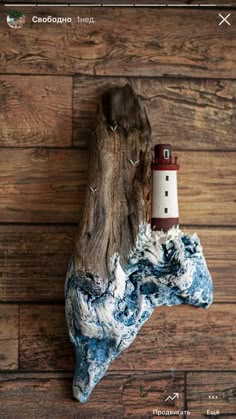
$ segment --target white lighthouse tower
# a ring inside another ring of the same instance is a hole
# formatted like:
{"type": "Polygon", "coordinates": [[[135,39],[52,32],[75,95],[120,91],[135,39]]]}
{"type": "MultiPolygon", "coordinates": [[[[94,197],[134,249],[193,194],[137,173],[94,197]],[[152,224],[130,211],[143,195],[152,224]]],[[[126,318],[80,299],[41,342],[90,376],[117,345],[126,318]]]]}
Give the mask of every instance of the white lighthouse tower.
{"type": "Polygon", "coordinates": [[[153,230],[162,230],[165,232],[169,230],[173,225],[177,226],[179,223],[178,198],[177,185],[177,171],[179,170],[179,166],[177,163],[177,157],[173,158],[171,145],[167,144],[160,144],[155,146],[155,154],[154,161],[151,166],[153,175],[152,178],[152,218],[151,225],[153,230]]]}

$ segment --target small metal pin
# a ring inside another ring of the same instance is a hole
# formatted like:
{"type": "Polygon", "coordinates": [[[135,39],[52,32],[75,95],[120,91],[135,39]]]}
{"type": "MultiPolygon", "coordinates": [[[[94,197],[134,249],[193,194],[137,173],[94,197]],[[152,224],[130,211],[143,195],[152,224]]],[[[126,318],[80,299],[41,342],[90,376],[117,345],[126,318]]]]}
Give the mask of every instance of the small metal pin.
{"type": "Polygon", "coordinates": [[[117,130],[118,126],[118,125],[111,126],[111,124],[109,127],[112,131],[113,132],[117,130]]]}
{"type": "Polygon", "coordinates": [[[90,191],[93,193],[94,193],[99,189],[97,187],[93,188],[94,187],[90,187],[90,191]]]}
{"type": "Polygon", "coordinates": [[[135,162],[131,159],[129,159],[129,161],[132,166],[136,166],[139,162],[139,160],[135,161],[135,162]]]}

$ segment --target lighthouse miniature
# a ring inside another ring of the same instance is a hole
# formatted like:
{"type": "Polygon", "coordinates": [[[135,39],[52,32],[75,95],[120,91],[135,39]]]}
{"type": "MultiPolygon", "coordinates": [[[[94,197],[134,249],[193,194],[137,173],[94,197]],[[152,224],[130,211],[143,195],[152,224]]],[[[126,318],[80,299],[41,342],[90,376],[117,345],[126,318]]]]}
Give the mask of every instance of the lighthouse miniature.
{"type": "Polygon", "coordinates": [[[168,144],[157,144],[154,149],[154,160],[151,166],[152,170],[152,216],[151,225],[153,230],[162,230],[165,232],[169,230],[173,226],[177,226],[179,223],[178,198],[177,185],[177,171],[179,170],[179,166],[177,163],[177,157],[174,157],[172,153],[172,147],[168,144]]]}

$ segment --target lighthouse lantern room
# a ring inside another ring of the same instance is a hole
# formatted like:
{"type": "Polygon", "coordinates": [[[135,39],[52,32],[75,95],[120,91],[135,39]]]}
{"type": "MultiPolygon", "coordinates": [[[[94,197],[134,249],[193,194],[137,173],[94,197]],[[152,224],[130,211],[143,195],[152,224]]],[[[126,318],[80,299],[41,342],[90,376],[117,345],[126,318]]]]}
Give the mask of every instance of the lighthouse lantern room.
{"type": "Polygon", "coordinates": [[[172,147],[168,144],[157,144],[154,149],[154,160],[151,167],[153,176],[152,177],[152,218],[151,225],[153,230],[162,230],[165,232],[169,230],[173,225],[177,226],[179,223],[178,198],[177,185],[177,171],[179,170],[179,166],[177,163],[177,157],[174,157],[172,153],[172,147]]]}

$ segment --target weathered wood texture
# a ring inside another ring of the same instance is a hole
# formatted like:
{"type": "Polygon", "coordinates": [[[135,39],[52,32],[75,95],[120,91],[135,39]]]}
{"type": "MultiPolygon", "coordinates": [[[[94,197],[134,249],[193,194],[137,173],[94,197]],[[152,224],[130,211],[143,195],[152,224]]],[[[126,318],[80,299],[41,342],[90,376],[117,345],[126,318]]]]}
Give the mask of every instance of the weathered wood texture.
{"type": "Polygon", "coordinates": [[[18,312],[19,314],[19,309],[17,305],[5,304],[7,305],[0,305],[0,370],[15,370],[18,366],[18,337],[19,319],[18,312]]]}
{"type": "MultiPolygon", "coordinates": [[[[87,147],[91,140],[96,121],[96,110],[99,96],[109,87],[123,85],[129,82],[145,104],[152,128],[152,139],[154,144],[158,142],[168,142],[178,149],[202,150],[206,149],[235,150],[234,133],[236,129],[235,108],[235,102],[236,80],[183,80],[175,78],[165,79],[120,78],[98,77],[94,79],[86,77],[76,77],[74,82],[73,99],[74,114],[73,145],[87,147]]],[[[36,76],[32,77],[16,76],[0,76],[0,145],[7,146],[70,146],[72,133],[72,81],[70,77],[36,76]]]]}
{"type": "Polygon", "coordinates": [[[53,417],[67,418],[72,416],[78,418],[98,418],[100,419],[108,417],[114,419],[131,418],[152,418],[153,410],[158,407],[167,408],[182,409],[184,405],[184,378],[183,373],[147,373],[145,372],[133,374],[126,372],[109,372],[97,386],[95,391],[92,394],[87,404],[79,404],[71,396],[71,390],[72,374],[53,373],[33,373],[0,375],[0,406],[1,414],[4,418],[21,417],[19,418],[32,417],[53,417]],[[170,394],[177,390],[180,394],[180,399],[171,402],[164,402],[165,398],[170,394]]]}
{"type": "Polygon", "coordinates": [[[207,413],[207,409],[212,410],[220,410],[220,417],[225,418],[236,418],[236,372],[214,372],[216,373],[208,372],[189,372],[187,375],[187,404],[188,408],[191,412],[191,416],[197,419],[200,418],[207,413]],[[209,396],[217,396],[217,399],[209,399],[209,396]]]}
{"type": "MultiPolygon", "coordinates": [[[[51,25],[34,24],[25,26],[23,31],[10,31],[7,27],[1,30],[0,35],[1,52],[0,73],[43,74],[72,74],[133,76],[172,76],[187,77],[236,78],[235,56],[232,52],[236,45],[236,25],[218,26],[216,11],[207,9],[196,11],[189,9],[168,9],[158,10],[138,8],[84,8],[78,9],[80,17],[93,16],[96,20],[95,24],[81,24],[79,28],[75,18],[73,23],[67,25],[66,31],[64,25],[57,24],[51,25]],[[142,36],[137,36],[141,30],[142,36]],[[152,29],[155,28],[155,37],[152,29]]],[[[44,15],[61,16],[61,10],[49,7],[44,9],[44,15]]],[[[29,21],[35,14],[35,9],[27,7],[25,12],[29,21]]],[[[71,8],[65,8],[63,16],[71,16],[71,8]]]]}
{"type": "Polygon", "coordinates": [[[146,112],[143,104],[137,96],[130,85],[126,84],[125,86],[112,88],[103,95],[98,110],[96,132],[90,144],[89,171],[89,181],[83,209],[81,215],[73,259],[75,272],[83,271],[84,275],[88,274],[87,280],[91,279],[91,275],[97,275],[106,282],[111,274],[111,259],[115,253],[119,253],[122,264],[127,262],[129,253],[135,244],[140,225],[151,220],[150,194],[151,186],[151,130],[146,112]]]}
{"type": "Polygon", "coordinates": [[[236,215],[235,208],[236,204],[235,195],[236,172],[235,161],[235,153],[231,153],[219,152],[215,153],[201,152],[197,153],[189,152],[179,152],[178,154],[181,167],[179,174],[179,198],[180,224],[183,222],[187,224],[205,224],[210,226],[215,224],[232,225],[236,225],[236,215]]]}
{"type": "Polygon", "coordinates": [[[87,152],[82,150],[61,150],[41,148],[29,149],[6,149],[1,149],[0,158],[0,200],[1,222],[64,222],[78,222],[79,218],[79,211],[84,198],[85,188],[87,181],[87,152]]]}
{"type": "MultiPolygon", "coordinates": [[[[64,284],[68,262],[73,250],[77,228],[72,226],[12,226],[0,225],[0,301],[45,301],[52,300],[57,301],[64,299],[64,284]]],[[[196,231],[200,237],[204,252],[214,283],[214,302],[236,302],[236,273],[235,252],[236,230],[229,228],[217,228],[191,227],[187,228],[183,227],[184,230],[192,234],[196,231]]]]}
{"type": "MultiPolygon", "coordinates": [[[[85,197],[87,182],[87,175],[88,155],[86,150],[24,149],[2,149],[0,155],[0,200],[1,222],[50,222],[77,223],[79,219],[81,206],[85,197]]],[[[236,224],[235,199],[235,163],[236,153],[208,152],[186,152],[182,151],[178,153],[181,168],[179,175],[179,193],[180,223],[199,225],[212,225],[217,224],[230,226],[236,224]]],[[[132,164],[129,170],[133,170],[132,164]]]]}
{"type": "Polygon", "coordinates": [[[72,253],[74,243],[76,227],[62,226],[12,226],[0,225],[0,301],[51,300],[64,299],[64,283],[69,259],[72,253]]]}
{"type": "Polygon", "coordinates": [[[87,146],[91,139],[92,133],[96,125],[96,109],[99,96],[110,86],[124,85],[128,81],[145,104],[152,129],[152,136],[153,144],[166,142],[172,144],[177,150],[235,150],[234,134],[236,130],[235,103],[236,80],[198,80],[171,78],[160,79],[134,78],[126,79],[122,78],[100,77],[93,79],[86,77],[75,77],[74,86],[74,119],[73,144],[77,146],[87,146]]]}
{"type": "MultiPolygon", "coordinates": [[[[235,341],[236,337],[235,325],[236,317],[236,304],[215,304],[208,310],[199,309],[187,306],[170,307],[162,307],[155,310],[151,318],[142,328],[133,344],[118,357],[110,366],[110,370],[128,371],[137,371],[142,370],[151,371],[180,370],[229,370],[236,369],[235,341]],[[210,358],[205,354],[211,354],[210,358]]],[[[64,317],[64,307],[60,305],[22,305],[20,312],[20,366],[22,370],[71,370],[74,366],[74,355],[71,344],[68,340],[64,317]]]]}
{"type": "Polygon", "coordinates": [[[72,370],[74,366],[74,350],[68,339],[68,334],[65,319],[64,306],[60,305],[22,305],[20,308],[20,351],[19,366],[21,370],[65,370],[72,370]]]}
{"type": "MultiPolygon", "coordinates": [[[[181,398],[178,405],[173,402],[172,408],[183,407],[184,388],[192,418],[201,419],[206,412],[201,409],[212,405],[207,398],[209,392],[221,395],[214,404],[228,419],[235,418],[235,378],[236,362],[235,345],[236,290],[235,233],[235,114],[236,68],[235,63],[236,27],[232,13],[233,24],[219,26],[218,10],[121,8],[74,8],[74,16],[94,16],[97,24],[42,25],[29,23],[36,9],[20,7],[26,12],[27,23],[22,31],[11,31],[6,24],[6,7],[0,17],[0,56],[0,215],[0,371],[0,416],[4,418],[68,417],[89,418],[151,418],[153,409],[166,409],[165,396],[180,391],[181,398]],[[72,370],[74,366],[74,351],[69,341],[62,304],[65,273],[72,250],[88,182],[88,151],[69,148],[74,147],[87,148],[95,123],[95,111],[98,97],[108,87],[125,84],[128,80],[145,104],[152,128],[153,143],[167,141],[173,145],[180,159],[179,186],[180,222],[188,225],[185,230],[198,233],[214,283],[214,301],[227,304],[215,304],[207,311],[186,306],[157,309],[138,335],[137,339],[111,366],[104,379],[98,384],[87,405],[79,404],[72,399],[72,370]],[[33,223],[52,223],[52,225],[29,225],[33,223]],[[12,221],[24,225],[9,225],[12,221]],[[178,370],[173,375],[166,370],[178,370]],[[183,382],[186,370],[187,382],[183,382]]],[[[72,9],[44,7],[43,16],[71,16],[72,9]]],[[[221,4],[231,1],[221,0],[221,4]]]]}
{"type": "Polygon", "coordinates": [[[48,77],[42,77],[0,76],[0,146],[70,146],[72,138],[72,79],[69,77],[60,77],[56,78],[48,77]]]}
{"type": "MultiPolygon", "coordinates": [[[[176,5],[180,4],[185,5],[192,5],[205,4],[210,5],[208,4],[230,5],[234,6],[232,0],[213,0],[215,1],[207,0],[172,0],[168,1],[154,0],[129,0],[131,1],[123,0],[119,0],[119,2],[116,0],[86,0],[82,1],[74,0],[68,0],[68,4],[84,4],[88,5],[93,4],[113,4],[117,5],[122,4],[149,4],[147,5],[154,4],[161,4],[176,5]]],[[[0,0],[0,3],[6,4],[15,3],[15,0],[0,0]]],[[[30,3],[29,4],[39,3],[39,1],[33,0],[25,0],[24,4],[30,3]]],[[[52,0],[44,0],[42,4],[52,4],[52,0]]],[[[57,0],[56,3],[67,3],[67,1],[63,0],[57,0]]]]}
{"type": "MultiPolygon", "coordinates": [[[[216,1],[210,0],[168,0],[162,2],[161,0],[156,1],[152,0],[150,2],[151,3],[159,4],[178,5],[178,4],[185,5],[197,5],[201,4],[208,5],[230,5],[234,6],[233,2],[228,0],[222,0],[224,1],[218,0],[214,0],[216,1]]],[[[139,4],[140,3],[148,4],[150,0],[135,0],[135,3],[139,4]]]]}

